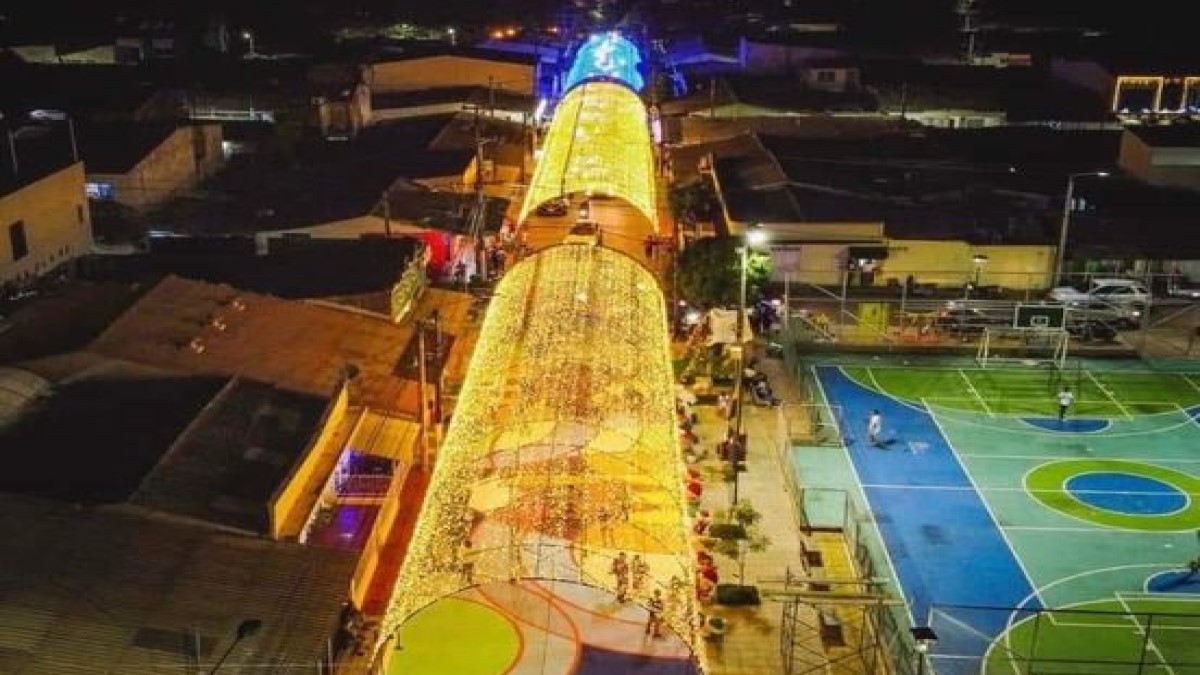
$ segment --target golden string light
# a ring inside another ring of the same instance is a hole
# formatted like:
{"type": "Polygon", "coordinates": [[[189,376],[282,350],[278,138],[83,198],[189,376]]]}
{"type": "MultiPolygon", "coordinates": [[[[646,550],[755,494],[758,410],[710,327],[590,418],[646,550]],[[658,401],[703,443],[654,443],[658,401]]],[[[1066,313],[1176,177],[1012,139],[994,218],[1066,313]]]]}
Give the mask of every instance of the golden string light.
{"type": "Polygon", "coordinates": [[[556,110],[543,146],[543,152],[521,210],[519,221],[523,221],[539,205],[558,196],[589,191],[623,198],[635,207],[653,224],[657,225],[655,164],[647,110],[638,95],[623,85],[610,82],[592,81],[575,87],[564,97],[556,110]]]}
{"type": "Polygon", "coordinates": [[[385,640],[420,609],[471,584],[522,578],[538,578],[580,583],[616,591],[609,563],[620,551],[641,555],[649,564],[649,588],[661,588],[670,598],[664,620],[698,655],[702,654],[694,622],[693,565],[681,458],[676,430],[674,389],[664,297],[653,275],[627,255],[602,247],[569,243],[544,250],[513,267],[499,283],[486,318],[415,529],[406,560],[385,617],[381,638],[385,640]],[[474,579],[465,580],[461,571],[468,539],[474,579]]]}

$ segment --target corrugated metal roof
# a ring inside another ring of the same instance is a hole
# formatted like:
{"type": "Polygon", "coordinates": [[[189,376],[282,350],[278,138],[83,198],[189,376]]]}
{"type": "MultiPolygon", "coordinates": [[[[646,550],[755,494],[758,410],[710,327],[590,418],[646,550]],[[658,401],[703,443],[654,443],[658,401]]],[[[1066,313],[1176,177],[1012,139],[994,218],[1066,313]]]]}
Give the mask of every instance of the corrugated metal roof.
{"type": "Polygon", "coordinates": [[[139,485],[129,502],[153,509],[201,519],[239,529],[264,534],[270,533],[270,502],[295,465],[301,461],[310,442],[316,435],[326,402],[323,398],[279,390],[267,384],[235,378],[209,404],[139,485]]]}
{"type": "Polygon", "coordinates": [[[0,541],[4,541],[4,555],[0,557],[0,672],[24,675],[82,675],[198,672],[184,669],[189,663],[212,664],[232,641],[238,623],[251,617],[262,621],[261,632],[239,644],[221,670],[229,675],[312,673],[337,625],[355,563],[353,553],[220,533],[113,509],[81,510],[63,504],[0,495],[0,541]],[[198,660],[184,646],[190,640],[199,644],[198,660]]]}
{"type": "Polygon", "coordinates": [[[229,286],[193,281],[171,276],[162,281],[108,328],[88,349],[108,356],[191,373],[237,375],[273,384],[279,387],[322,397],[330,395],[345,377],[347,364],[353,364],[359,373],[354,382],[356,402],[366,406],[392,412],[409,412],[417,410],[415,384],[393,376],[396,363],[414,332],[412,324],[396,325],[382,317],[240,291],[229,286]]]}

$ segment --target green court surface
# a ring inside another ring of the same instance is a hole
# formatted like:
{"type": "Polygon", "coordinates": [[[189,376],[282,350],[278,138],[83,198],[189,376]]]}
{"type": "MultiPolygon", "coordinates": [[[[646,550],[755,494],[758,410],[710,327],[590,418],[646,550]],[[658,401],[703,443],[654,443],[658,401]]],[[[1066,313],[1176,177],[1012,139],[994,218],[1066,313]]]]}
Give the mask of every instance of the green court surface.
{"type": "Polygon", "coordinates": [[[1043,612],[1018,622],[989,652],[986,663],[986,673],[1044,673],[1048,675],[1071,675],[1084,672],[1094,675],[1122,675],[1135,672],[1147,675],[1200,675],[1200,626],[1195,615],[1178,614],[1197,605],[1147,596],[1131,597],[1121,594],[1118,599],[1085,603],[1067,610],[1043,612]]]}
{"type": "Polygon", "coordinates": [[[438,601],[420,613],[404,627],[402,648],[394,651],[388,665],[388,672],[416,675],[426,674],[489,675],[506,672],[518,660],[522,647],[521,636],[512,621],[492,608],[472,600],[450,597],[438,601]],[[447,639],[461,641],[461,649],[446,649],[447,639]]]}
{"type": "MultiPolygon", "coordinates": [[[[1200,576],[1178,588],[1155,583],[1166,575],[1176,574],[1200,554],[1200,373],[1137,370],[1126,365],[1110,369],[1100,364],[1057,371],[1035,368],[988,369],[924,363],[910,367],[901,358],[840,366],[853,381],[903,404],[884,424],[895,428],[894,448],[913,457],[887,479],[855,488],[898,491],[913,484],[902,472],[922,470],[920,453],[930,439],[913,436],[904,418],[928,413],[1016,559],[1035,592],[1020,606],[933,606],[927,621],[943,639],[929,657],[936,673],[956,675],[1200,675],[1200,576]],[[1068,423],[1058,422],[1056,394],[1065,384],[1077,395],[1068,423]],[[1002,614],[1000,637],[975,627],[996,624],[1002,614]]],[[[794,454],[801,485],[816,490],[846,486],[838,476],[856,475],[846,454],[811,449],[794,454]]],[[[855,453],[853,437],[865,422],[832,412],[855,453]]],[[[930,495],[963,488],[925,481],[917,487],[930,495]]],[[[903,560],[904,552],[891,551],[892,558],[903,560]]],[[[920,573],[936,579],[938,569],[920,573]]]]}
{"type": "Polygon", "coordinates": [[[924,400],[937,407],[997,414],[1056,415],[1055,395],[1061,386],[1070,387],[1077,397],[1072,413],[1080,416],[1119,417],[1174,411],[1200,405],[1200,373],[1113,371],[1070,368],[1061,371],[1045,369],[915,368],[900,366],[845,367],[846,373],[861,383],[899,398],[916,402],[924,400]]]}

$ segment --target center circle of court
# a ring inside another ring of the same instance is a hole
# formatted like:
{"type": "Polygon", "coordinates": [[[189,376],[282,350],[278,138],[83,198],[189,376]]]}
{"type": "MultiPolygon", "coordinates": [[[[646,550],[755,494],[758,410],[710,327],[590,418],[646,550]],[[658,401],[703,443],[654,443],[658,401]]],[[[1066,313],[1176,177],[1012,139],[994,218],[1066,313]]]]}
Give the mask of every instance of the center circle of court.
{"type": "Polygon", "coordinates": [[[1025,475],[1024,487],[1034,499],[1049,508],[1074,518],[1100,526],[1145,531],[1179,531],[1195,529],[1200,523],[1200,478],[1175,470],[1151,464],[1120,460],[1066,460],[1040,465],[1025,475]]]}
{"type": "Polygon", "coordinates": [[[1189,497],[1172,484],[1154,478],[1121,472],[1092,472],[1074,475],[1066,481],[1065,488],[1075,499],[1091,506],[1111,512],[1132,515],[1164,515],[1173,513],[1187,506],[1189,497]]]}

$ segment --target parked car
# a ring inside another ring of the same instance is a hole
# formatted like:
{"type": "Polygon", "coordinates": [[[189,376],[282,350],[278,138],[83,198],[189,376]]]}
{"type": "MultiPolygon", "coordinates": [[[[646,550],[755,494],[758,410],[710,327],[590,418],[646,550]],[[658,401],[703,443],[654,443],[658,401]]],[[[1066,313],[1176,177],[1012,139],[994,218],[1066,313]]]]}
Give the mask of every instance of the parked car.
{"type": "Polygon", "coordinates": [[[1200,299],[1200,281],[1184,280],[1172,282],[1168,288],[1168,295],[1172,297],[1191,299],[1200,299]]]}
{"type": "Polygon", "coordinates": [[[1143,308],[1150,303],[1151,297],[1150,291],[1141,282],[1134,280],[1110,278],[1093,279],[1085,291],[1071,286],[1063,286],[1050,289],[1046,299],[1072,306],[1080,306],[1093,305],[1099,302],[1114,305],[1137,305],[1143,308]]]}
{"type": "Polygon", "coordinates": [[[987,314],[975,308],[955,306],[947,308],[940,312],[934,323],[935,327],[942,331],[960,334],[972,334],[983,333],[987,327],[997,327],[1011,325],[1011,319],[1004,318],[987,314]]]}
{"type": "Polygon", "coordinates": [[[1071,320],[1078,321],[1092,321],[1104,323],[1119,329],[1126,330],[1140,328],[1143,318],[1144,308],[1134,303],[1115,303],[1103,300],[1092,300],[1071,307],[1069,315],[1071,320]]]}
{"type": "Polygon", "coordinates": [[[1066,329],[1073,339],[1083,342],[1115,342],[1118,335],[1117,328],[1107,322],[1094,319],[1085,319],[1069,322],[1066,329]]]}
{"type": "Polygon", "coordinates": [[[566,215],[569,209],[569,205],[565,199],[553,199],[539,205],[535,210],[536,215],[547,217],[557,217],[566,215]]]}
{"type": "Polygon", "coordinates": [[[575,243],[597,245],[601,243],[601,232],[598,224],[590,221],[579,221],[572,227],[567,235],[564,239],[564,243],[570,244],[575,243]]]}

